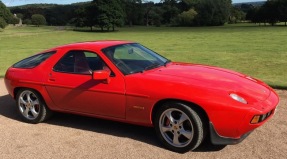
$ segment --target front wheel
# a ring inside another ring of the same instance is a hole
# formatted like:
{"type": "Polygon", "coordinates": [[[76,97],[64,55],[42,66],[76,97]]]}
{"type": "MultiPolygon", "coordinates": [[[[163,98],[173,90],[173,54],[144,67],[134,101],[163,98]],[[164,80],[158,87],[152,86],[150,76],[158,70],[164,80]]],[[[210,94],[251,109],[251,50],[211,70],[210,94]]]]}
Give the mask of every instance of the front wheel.
{"type": "Polygon", "coordinates": [[[188,151],[193,150],[199,146],[202,142],[204,138],[204,126],[202,121],[198,113],[186,105],[182,103],[174,102],[168,102],[161,106],[157,112],[155,117],[154,124],[157,136],[161,141],[165,147],[172,151],[183,153],[188,151]]]}
{"type": "Polygon", "coordinates": [[[18,110],[22,118],[25,122],[32,123],[36,124],[45,120],[50,116],[52,112],[46,106],[44,101],[43,101],[41,96],[36,91],[29,89],[21,89],[17,94],[16,99],[18,110]]]}

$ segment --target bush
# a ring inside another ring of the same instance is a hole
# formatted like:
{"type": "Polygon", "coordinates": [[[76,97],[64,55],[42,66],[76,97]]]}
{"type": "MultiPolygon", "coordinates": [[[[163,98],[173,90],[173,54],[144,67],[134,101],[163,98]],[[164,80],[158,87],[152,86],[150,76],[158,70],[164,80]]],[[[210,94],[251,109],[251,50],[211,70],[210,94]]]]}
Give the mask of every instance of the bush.
{"type": "Polygon", "coordinates": [[[32,14],[31,20],[33,25],[35,25],[39,27],[41,25],[45,25],[46,24],[46,20],[44,16],[40,14],[34,14],[33,16],[32,14]]]}
{"type": "Polygon", "coordinates": [[[14,25],[14,27],[17,23],[18,25],[20,21],[20,19],[14,16],[12,16],[9,21],[9,23],[14,25]]]}
{"type": "Polygon", "coordinates": [[[1,17],[0,18],[0,28],[4,29],[7,25],[6,21],[1,17]]]}
{"type": "Polygon", "coordinates": [[[32,24],[32,21],[29,19],[25,19],[24,21],[23,19],[23,24],[30,25],[32,24]]]}
{"type": "Polygon", "coordinates": [[[180,24],[180,25],[187,26],[192,26],[194,18],[196,17],[197,13],[194,9],[190,9],[190,10],[182,12],[182,13],[178,15],[178,20],[180,24]]]}

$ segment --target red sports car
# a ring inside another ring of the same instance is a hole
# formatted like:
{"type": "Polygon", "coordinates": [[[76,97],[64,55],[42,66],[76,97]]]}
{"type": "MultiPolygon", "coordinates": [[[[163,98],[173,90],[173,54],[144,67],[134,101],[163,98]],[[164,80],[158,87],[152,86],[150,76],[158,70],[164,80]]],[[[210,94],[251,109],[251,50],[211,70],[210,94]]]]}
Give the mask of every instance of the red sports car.
{"type": "Polygon", "coordinates": [[[173,62],[137,43],[125,41],[96,41],[71,44],[54,48],[27,58],[15,64],[6,71],[5,82],[8,92],[17,102],[18,110],[24,121],[31,123],[38,123],[47,119],[53,111],[71,113],[147,126],[153,126],[159,139],[165,147],[172,151],[181,152],[193,150],[199,146],[208,134],[212,143],[225,145],[238,143],[248,136],[254,129],[262,125],[273,116],[279,101],[278,95],[267,85],[256,79],[230,70],[204,65],[173,62]]]}

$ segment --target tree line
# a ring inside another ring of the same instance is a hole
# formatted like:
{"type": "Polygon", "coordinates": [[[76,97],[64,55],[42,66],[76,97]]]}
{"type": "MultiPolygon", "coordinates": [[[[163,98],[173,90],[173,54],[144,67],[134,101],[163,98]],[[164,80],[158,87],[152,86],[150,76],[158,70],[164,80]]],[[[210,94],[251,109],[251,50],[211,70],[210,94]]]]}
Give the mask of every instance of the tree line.
{"type": "Polygon", "coordinates": [[[23,23],[31,23],[31,16],[35,14],[40,14],[45,17],[48,25],[58,26],[69,25],[73,25],[77,27],[90,27],[92,30],[95,25],[103,30],[113,30],[117,27],[124,25],[132,26],[133,25],[159,26],[163,25],[168,26],[213,26],[224,25],[228,20],[231,8],[232,9],[231,0],[162,0],[158,3],[146,0],[92,0],[94,1],[83,3],[77,3],[69,5],[57,5],[39,4],[11,7],[11,12],[23,16],[23,23]]]}
{"type": "Polygon", "coordinates": [[[285,27],[287,24],[287,1],[285,0],[268,0],[265,4],[260,7],[254,7],[250,9],[246,16],[246,19],[251,21],[255,23],[264,23],[266,26],[266,23],[268,23],[272,25],[274,25],[279,22],[285,22],[285,27]]]}
{"type": "Polygon", "coordinates": [[[273,26],[277,23],[284,22],[286,27],[287,25],[287,0],[267,0],[266,2],[261,5],[256,6],[248,4],[242,4],[241,6],[237,6],[236,9],[244,13],[245,15],[245,19],[249,21],[254,23],[258,23],[260,26],[262,22],[265,25],[269,23],[273,26]]]}
{"type": "Polygon", "coordinates": [[[249,21],[257,23],[269,23],[274,25],[278,22],[285,22],[286,26],[287,16],[287,0],[269,0],[262,4],[264,5],[255,6],[248,4],[243,4],[239,6],[232,6],[231,0],[162,0],[158,3],[146,0],[94,0],[90,2],[76,3],[69,5],[43,4],[36,4],[13,7],[10,8],[11,13],[0,0],[0,27],[2,22],[6,25],[8,23],[13,24],[17,24],[19,19],[22,19],[24,24],[42,25],[45,24],[55,26],[59,26],[72,25],[78,27],[89,27],[92,31],[96,26],[102,30],[115,30],[115,28],[125,25],[133,26],[134,25],[157,26],[217,26],[224,25],[226,22],[231,23],[235,23],[243,21],[249,21]],[[13,16],[15,13],[17,17],[13,16]]]}

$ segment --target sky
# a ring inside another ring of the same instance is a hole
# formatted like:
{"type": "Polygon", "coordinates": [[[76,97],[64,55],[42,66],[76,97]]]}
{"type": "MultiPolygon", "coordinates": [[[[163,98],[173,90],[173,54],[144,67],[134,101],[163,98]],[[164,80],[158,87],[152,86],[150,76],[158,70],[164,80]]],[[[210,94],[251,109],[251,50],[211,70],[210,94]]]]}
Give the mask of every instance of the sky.
{"type": "MultiPolygon", "coordinates": [[[[28,4],[41,3],[46,3],[63,4],[69,4],[79,2],[83,2],[90,1],[92,0],[2,0],[3,3],[7,6],[15,6],[28,4]]],[[[246,2],[252,2],[261,1],[263,0],[232,0],[234,4],[235,3],[246,2]]],[[[151,0],[150,1],[158,2],[161,0],[151,0]]]]}

